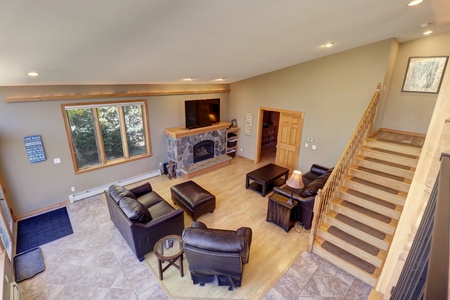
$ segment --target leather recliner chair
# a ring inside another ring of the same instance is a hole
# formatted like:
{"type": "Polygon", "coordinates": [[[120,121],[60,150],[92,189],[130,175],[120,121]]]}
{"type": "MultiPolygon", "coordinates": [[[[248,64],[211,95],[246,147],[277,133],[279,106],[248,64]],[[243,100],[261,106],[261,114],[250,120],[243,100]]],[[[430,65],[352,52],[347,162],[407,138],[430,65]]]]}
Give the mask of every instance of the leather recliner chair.
{"type": "Polygon", "coordinates": [[[193,223],[191,227],[184,229],[183,234],[184,249],[192,279],[194,284],[198,283],[202,286],[206,283],[212,283],[219,286],[229,286],[229,290],[241,286],[242,281],[243,265],[249,262],[249,258],[252,235],[252,230],[248,227],[242,227],[236,230],[209,229],[204,223],[198,221],[193,223]]]}

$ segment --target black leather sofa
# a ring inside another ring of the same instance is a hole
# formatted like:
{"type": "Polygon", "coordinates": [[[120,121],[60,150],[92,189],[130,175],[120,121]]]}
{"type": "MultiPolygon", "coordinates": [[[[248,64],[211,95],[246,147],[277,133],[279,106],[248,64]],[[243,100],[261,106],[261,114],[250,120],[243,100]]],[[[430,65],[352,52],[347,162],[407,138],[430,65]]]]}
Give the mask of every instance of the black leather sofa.
{"type": "MultiPolygon", "coordinates": [[[[294,191],[293,198],[297,203],[298,208],[297,219],[303,226],[306,230],[310,229],[314,214],[315,195],[317,194],[318,190],[323,188],[327,180],[333,169],[314,164],[313,164],[308,172],[302,175],[304,186],[302,189],[296,190],[294,191]]],[[[278,193],[290,198],[292,194],[292,188],[291,188],[285,184],[279,187],[274,187],[274,193],[278,193]]]]}
{"type": "Polygon", "coordinates": [[[248,227],[242,227],[236,230],[210,229],[202,222],[197,221],[193,223],[191,227],[184,229],[183,234],[184,249],[192,279],[194,284],[198,283],[203,286],[206,282],[221,286],[228,286],[230,290],[241,286],[242,281],[243,265],[249,262],[250,249],[252,238],[252,230],[248,227]]]}
{"type": "Polygon", "coordinates": [[[184,215],[182,209],[175,209],[154,191],[149,182],[130,190],[115,184],[109,187],[108,191],[104,192],[111,219],[140,262],[144,259],[144,255],[152,251],[157,241],[165,236],[173,234],[181,235],[184,228],[184,215]]]}

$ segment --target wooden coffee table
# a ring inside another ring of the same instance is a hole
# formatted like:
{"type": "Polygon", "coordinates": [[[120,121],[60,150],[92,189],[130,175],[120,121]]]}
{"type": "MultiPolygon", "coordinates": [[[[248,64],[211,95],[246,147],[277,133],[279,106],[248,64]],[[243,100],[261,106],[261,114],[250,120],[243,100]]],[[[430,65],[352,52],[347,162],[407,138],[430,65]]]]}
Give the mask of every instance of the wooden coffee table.
{"type": "Polygon", "coordinates": [[[289,169],[271,163],[262,167],[251,172],[246,174],[246,188],[253,190],[259,193],[264,197],[275,185],[278,186],[284,184],[287,179],[288,179],[289,169]]]}

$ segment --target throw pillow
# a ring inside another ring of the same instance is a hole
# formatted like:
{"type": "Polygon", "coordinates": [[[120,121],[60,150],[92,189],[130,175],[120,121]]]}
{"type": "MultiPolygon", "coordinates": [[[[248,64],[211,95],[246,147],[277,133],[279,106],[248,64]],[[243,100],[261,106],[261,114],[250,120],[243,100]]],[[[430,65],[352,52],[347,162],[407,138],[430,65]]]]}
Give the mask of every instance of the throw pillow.
{"type": "Polygon", "coordinates": [[[118,203],[125,197],[130,197],[128,198],[136,199],[135,195],[130,191],[121,186],[117,185],[118,184],[114,184],[109,187],[109,192],[112,198],[118,203]]]}
{"type": "Polygon", "coordinates": [[[148,193],[152,192],[152,188],[150,183],[148,182],[145,183],[141,185],[131,189],[131,192],[136,196],[134,197],[138,198],[143,195],[148,193]]]}
{"type": "Polygon", "coordinates": [[[305,186],[300,194],[300,196],[304,198],[316,195],[319,189],[323,188],[324,184],[325,186],[326,180],[321,176],[320,176],[317,178],[306,186],[305,186]]]}
{"type": "Polygon", "coordinates": [[[149,211],[145,208],[143,204],[136,200],[129,197],[124,197],[119,203],[119,205],[122,210],[128,218],[132,221],[134,221],[142,223],[146,223],[152,220],[152,217],[149,211]]]}

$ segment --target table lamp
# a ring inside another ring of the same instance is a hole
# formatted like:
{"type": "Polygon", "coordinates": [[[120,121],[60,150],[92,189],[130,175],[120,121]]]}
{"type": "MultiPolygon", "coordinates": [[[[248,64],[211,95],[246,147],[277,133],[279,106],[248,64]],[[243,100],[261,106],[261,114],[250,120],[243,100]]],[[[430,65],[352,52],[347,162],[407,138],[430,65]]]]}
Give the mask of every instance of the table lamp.
{"type": "Polygon", "coordinates": [[[295,189],[299,189],[304,187],[304,184],[302,178],[302,173],[298,170],[294,170],[291,176],[286,182],[287,185],[292,188],[292,191],[290,199],[285,203],[292,205],[293,203],[293,194],[295,189]]]}

